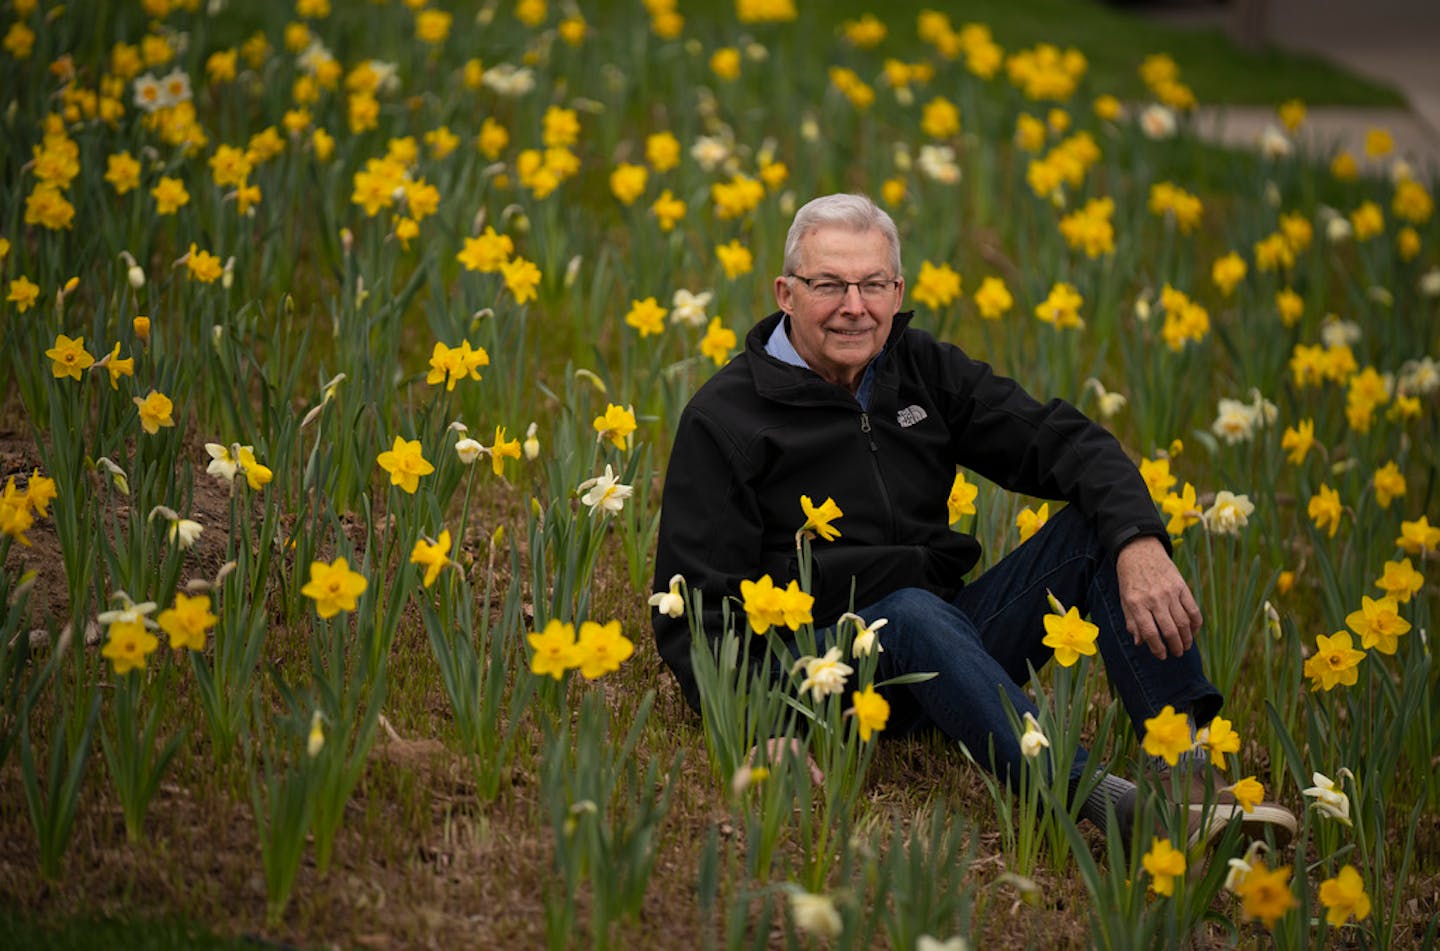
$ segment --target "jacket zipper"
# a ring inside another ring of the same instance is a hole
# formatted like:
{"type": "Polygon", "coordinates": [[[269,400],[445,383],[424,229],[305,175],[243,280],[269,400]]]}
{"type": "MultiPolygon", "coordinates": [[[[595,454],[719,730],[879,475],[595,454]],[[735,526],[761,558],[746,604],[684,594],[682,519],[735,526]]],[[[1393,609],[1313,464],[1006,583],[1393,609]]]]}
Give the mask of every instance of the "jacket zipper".
{"type": "Polygon", "coordinates": [[[868,442],[873,472],[880,496],[884,499],[889,527],[889,537],[893,539],[895,535],[895,516],[893,502],[891,498],[881,470],[878,456],[879,448],[874,438],[868,412],[862,410],[860,417],[860,428],[868,442]]]}

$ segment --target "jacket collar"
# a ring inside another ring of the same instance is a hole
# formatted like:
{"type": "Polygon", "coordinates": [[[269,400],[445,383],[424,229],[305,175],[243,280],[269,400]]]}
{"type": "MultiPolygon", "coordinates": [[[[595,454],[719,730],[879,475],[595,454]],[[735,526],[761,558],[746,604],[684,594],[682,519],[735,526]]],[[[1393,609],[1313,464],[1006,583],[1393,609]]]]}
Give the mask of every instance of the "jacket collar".
{"type": "MultiPolygon", "coordinates": [[[[830,404],[854,404],[854,396],[840,386],[827,382],[807,368],[793,366],[776,359],[766,352],[766,343],[776,327],[786,316],[778,311],[758,322],[746,335],[746,352],[757,393],[763,397],[789,403],[830,404]]],[[[913,310],[895,314],[886,344],[886,354],[893,354],[913,316],[913,310]]],[[[896,389],[894,361],[886,359],[877,369],[876,392],[896,389]]]]}

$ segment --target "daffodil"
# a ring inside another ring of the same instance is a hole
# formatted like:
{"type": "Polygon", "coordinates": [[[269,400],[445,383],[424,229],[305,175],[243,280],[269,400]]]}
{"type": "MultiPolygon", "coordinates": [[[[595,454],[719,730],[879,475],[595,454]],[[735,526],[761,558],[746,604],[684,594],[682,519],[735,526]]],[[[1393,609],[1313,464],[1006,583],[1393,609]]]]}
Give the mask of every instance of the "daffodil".
{"type": "Polygon", "coordinates": [[[454,563],[448,558],[451,545],[451,537],[448,530],[443,530],[434,542],[424,538],[417,539],[410,554],[410,563],[424,567],[423,586],[428,589],[433,586],[443,568],[454,563]]]}
{"type": "Polygon", "coordinates": [[[190,596],[177,592],[174,605],[161,612],[157,618],[158,627],[168,634],[170,641],[170,647],[175,650],[184,649],[199,651],[204,649],[207,633],[220,619],[212,613],[210,597],[204,595],[190,596]]]}
{"type": "Polygon", "coordinates": [[[1374,582],[1375,586],[1383,590],[1389,597],[1393,598],[1399,603],[1408,603],[1414,595],[1420,591],[1424,584],[1424,575],[1414,569],[1408,557],[1400,561],[1387,561],[1384,566],[1382,576],[1374,582]]]}
{"type": "Polygon", "coordinates": [[[527,635],[527,640],[533,651],[530,668],[536,676],[550,676],[557,680],[562,679],[567,671],[576,665],[576,640],[574,626],[552,618],[547,624],[543,632],[532,632],[527,635]]]}
{"type": "Polygon", "coordinates": [[[766,574],[756,581],[742,580],[740,584],[742,603],[752,630],[757,634],[764,634],[773,626],[784,625],[784,589],[776,588],[770,576],[766,574]]]}
{"type": "Polygon", "coordinates": [[[625,501],[633,494],[633,487],[620,483],[611,465],[607,463],[604,474],[584,481],[576,488],[576,493],[580,495],[582,503],[589,507],[593,516],[603,513],[616,514],[622,511],[625,501]]]}
{"type": "Polygon", "coordinates": [[[1345,621],[1353,631],[1361,636],[1362,648],[1373,648],[1383,654],[1392,655],[1397,651],[1399,637],[1411,629],[1411,623],[1398,615],[1398,603],[1394,598],[1386,597],[1377,600],[1363,595],[1361,610],[1350,613],[1345,621]]]}
{"type": "Polygon", "coordinates": [[[863,618],[851,612],[846,612],[837,619],[836,624],[837,629],[848,620],[857,628],[851,644],[851,657],[867,656],[873,651],[884,651],[878,639],[878,631],[889,623],[887,618],[880,618],[867,625],[863,618]]]}
{"type": "Polygon", "coordinates": [[[685,600],[681,592],[681,586],[685,583],[682,575],[676,574],[671,577],[667,591],[653,593],[648,600],[648,604],[661,613],[672,618],[678,618],[683,616],[685,608],[685,600]]]}
{"type": "Polygon", "coordinates": [[[1051,613],[1044,616],[1043,623],[1046,633],[1041,643],[1053,650],[1056,661],[1065,667],[1073,666],[1081,655],[1092,656],[1097,652],[1096,641],[1099,629],[1097,625],[1082,619],[1076,606],[1072,606],[1062,615],[1051,613]]]}
{"type": "Polygon", "coordinates": [[[350,569],[345,557],[338,557],[329,564],[314,560],[310,566],[310,580],[301,588],[301,594],[314,600],[317,613],[321,618],[330,618],[342,611],[355,611],[357,604],[357,599],[369,586],[364,576],[350,569]]]}
{"type": "Polygon", "coordinates": [[[1034,759],[1040,755],[1042,749],[1050,747],[1050,742],[1032,713],[1026,711],[1023,716],[1024,729],[1019,741],[1022,754],[1028,758],[1034,759]]]}
{"type": "Polygon", "coordinates": [[[974,503],[978,495],[978,486],[968,482],[963,472],[957,469],[947,501],[949,524],[953,525],[963,516],[976,514],[977,510],[974,503]]]}
{"type": "Polygon", "coordinates": [[[494,441],[486,450],[491,457],[492,469],[496,476],[504,476],[504,459],[509,458],[519,460],[521,456],[521,448],[519,439],[506,439],[506,428],[498,425],[495,430],[494,441]]]}
{"type": "Polygon", "coordinates": [[[1250,813],[1264,797],[1264,786],[1253,775],[1244,777],[1229,787],[1225,787],[1225,791],[1230,792],[1245,813],[1250,813]]]}
{"type": "Polygon", "coordinates": [[[618,669],[622,663],[632,655],[634,650],[634,643],[623,635],[619,621],[612,621],[604,625],[591,621],[586,621],[581,624],[574,649],[573,664],[585,679],[592,680],[618,669]]]}
{"type": "Polygon", "coordinates": [[[887,724],[890,708],[888,701],[876,691],[873,685],[868,685],[861,691],[854,691],[851,695],[851,709],[849,713],[855,715],[859,737],[862,742],[868,742],[872,735],[883,730],[887,724]]]}
{"type": "Polygon", "coordinates": [[[843,691],[847,678],[855,671],[841,660],[841,649],[837,646],[831,646],[824,655],[819,657],[808,655],[799,658],[792,667],[791,676],[798,675],[803,669],[805,676],[799,688],[801,694],[809,692],[813,701],[818,702],[827,696],[837,694],[843,691]]]}
{"type": "Polygon", "coordinates": [[[51,368],[53,377],[59,380],[68,377],[78,381],[83,378],[83,371],[89,368],[96,361],[84,348],[84,336],[72,339],[63,334],[57,334],[53,347],[46,351],[46,355],[52,362],[51,368]]]}
{"type": "Polygon", "coordinates": [[[605,413],[595,418],[593,427],[597,433],[597,441],[608,439],[618,449],[623,451],[629,448],[630,436],[638,428],[632,409],[613,404],[608,404],[605,413]]]}
{"type": "Polygon", "coordinates": [[[668,310],[659,305],[652,295],[642,300],[632,300],[630,309],[624,317],[624,323],[637,330],[641,338],[664,333],[664,320],[668,310]]]}
{"type": "Polygon", "coordinates": [[[395,436],[391,449],[380,453],[377,457],[377,464],[390,474],[390,484],[399,486],[404,492],[413,495],[417,490],[420,477],[434,472],[434,466],[423,457],[420,440],[406,440],[402,437],[395,436]]]}
{"type": "Polygon", "coordinates": [[[1175,879],[1185,873],[1186,864],[1184,852],[1175,849],[1169,839],[1162,839],[1157,837],[1152,839],[1152,848],[1142,856],[1142,866],[1151,877],[1151,887],[1156,894],[1164,896],[1173,895],[1175,879]]]}
{"type": "Polygon", "coordinates": [[[1169,766],[1176,766],[1181,754],[1191,749],[1193,744],[1188,715],[1176,711],[1167,703],[1156,716],[1148,718],[1144,721],[1145,734],[1142,743],[1143,749],[1148,755],[1162,757],[1169,766]]]}
{"type": "Polygon", "coordinates": [[[1345,864],[1337,875],[1322,882],[1319,888],[1319,900],[1326,909],[1326,919],[1331,927],[1340,928],[1352,917],[1358,922],[1366,919],[1371,911],[1371,901],[1359,872],[1351,865],[1345,864]]]}
{"type": "MultiPolygon", "coordinates": [[[[1349,798],[1338,781],[1334,781],[1324,774],[1315,771],[1312,775],[1312,785],[1301,792],[1303,796],[1314,799],[1312,806],[1324,815],[1347,826],[1351,826],[1349,798]]],[[[1349,769],[1342,769],[1339,774],[1342,778],[1349,774],[1349,769]]]]}
{"type": "Polygon", "coordinates": [[[1428,517],[1422,515],[1418,520],[1401,522],[1401,534],[1396,539],[1396,545],[1410,555],[1430,554],[1440,547],[1440,528],[1429,524],[1428,517]]]}
{"type": "Polygon", "coordinates": [[[1329,636],[1317,635],[1317,649],[1304,663],[1304,675],[1310,679],[1312,690],[1330,690],[1339,685],[1354,685],[1358,679],[1358,665],[1366,656],[1364,651],[1354,649],[1349,631],[1340,630],[1329,636]]]}
{"type": "Polygon", "coordinates": [[[1330,538],[1334,537],[1338,530],[1344,509],[1337,491],[1322,483],[1318,492],[1311,497],[1307,505],[1307,514],[1318,529],[1325,530],[1330,538]]]}
{"type": "Polygon", "coordinates": [[[1287,461],[1292,465],[1300,465],[1315,443],[1314,431],[1315,427],[1313,419],[1300,420],[1296,427],[1287,427],[1282,434],[1281,449],[1287,452],[1287,461]]]}
{"type": "Polygon", "coordinates": [[[1271,871],[1263,861],[1257,860],[1236,887],[1235,892],[1241,899],[1243,915],[1248,918],[1258,919],[1268,928],[1273,928],[1276,922],[1299,903],[1291,891],[1289,886],[1290,866],[1283,866],[1271,871]]]}
{"type": "Polygon", "coordinates": [[[843,513],[832,498],[827,497],[821,505],[816,507],[808,495],[802,495],[799,502],[806,519],[798,532],[803,533],[813,532],[826,541],[832,541],[841,535],[840,531],[833,526],[832,522],[842,517],[843,513]]]}
{"type": "Polygon", "coordinates": [[[1019,539],[1021,543],[1025,542],[1037,532],[1049,519],[1049,502],[1044,502],[1036,511],[1027,506],[1017,515],[1016,524],[1019,534],[1019,539]]]}
{"type": "Polygon", "coordinates": [[[143,622],[135,621],[116,621],[108,626],[106,642],[101,651],[102,656],[111,661],[116,675],[124,675],[134,669],[146,668],[146,659],[159,645],[158,639],[149,631],[143,622]]]}
{"type": "Polygon", "coordinates": [[[1238,754],[1240,747],[1240,735],[1234,731],[1232,723],[1224,718],[1217,716],[1205,727],[1199,730],[1196,736],[1196,742],[1207,749],[1211,763],[1218,769],[1222,770],[1226,769],[1226,754],[1238,754]]]}
{"type": "Polygon", "coordinates": [[[175,427],[175,422],[172,415],[173,403],[166,395],[152,389],[144,398],[136,397],[132,399],[137,408],[140,423],[144,431],[152,435],[157,434],[160,428],[175,427]]]}

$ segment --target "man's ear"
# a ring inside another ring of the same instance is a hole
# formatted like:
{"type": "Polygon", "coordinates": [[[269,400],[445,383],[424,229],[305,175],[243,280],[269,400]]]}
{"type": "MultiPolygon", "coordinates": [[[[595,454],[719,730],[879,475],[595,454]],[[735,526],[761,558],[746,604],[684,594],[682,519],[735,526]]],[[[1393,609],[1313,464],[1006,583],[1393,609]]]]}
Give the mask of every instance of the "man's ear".
{"type": "Polygon", "coordinates": [[[774,293],[777,306],[779,310],[788,314],[792,312],[793,296],[793,289],[788,279],[783,276],[776,276],[774,284],[774,293]]]}

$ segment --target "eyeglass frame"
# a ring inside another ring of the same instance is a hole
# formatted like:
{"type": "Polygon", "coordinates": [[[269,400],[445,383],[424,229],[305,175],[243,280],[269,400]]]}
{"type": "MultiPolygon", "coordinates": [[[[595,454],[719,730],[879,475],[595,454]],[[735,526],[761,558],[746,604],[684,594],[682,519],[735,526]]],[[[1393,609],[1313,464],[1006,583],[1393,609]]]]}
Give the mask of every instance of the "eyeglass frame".
{"type": "Polygon", "coordinates": [[[799,279],[810,292],[822,297],[826,292],[817,290],[814,285],[829,283],[841,285],[841,290],[833,295],[835,299],[843,298],[848,292],[850,286],[855,286],[862,299],[868,299],[865,289],[866,285],[881,285],[884,289],[877,292],[877,300],[879,294],[887,293],[896,291],[902,282],[900,278],[883,280],[875,279],[866,279],[859,281],[845,281],[837,277],[806,277],[792,271],[785,277],[799,279]]]}

